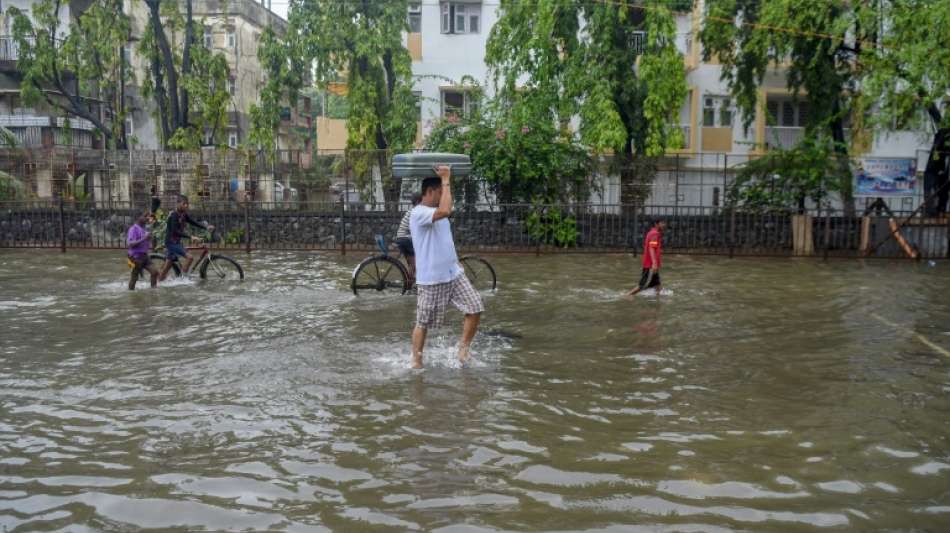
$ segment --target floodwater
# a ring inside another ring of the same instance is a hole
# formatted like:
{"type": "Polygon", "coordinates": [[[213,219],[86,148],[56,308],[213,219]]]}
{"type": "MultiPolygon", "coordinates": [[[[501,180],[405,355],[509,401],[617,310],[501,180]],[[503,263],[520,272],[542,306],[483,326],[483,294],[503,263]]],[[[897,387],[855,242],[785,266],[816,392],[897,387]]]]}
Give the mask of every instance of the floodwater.
{"type": "Polygon", "coordinates": [[[665,293],[626,300],[619,295],[639,277],[638,259],[628,256],[494,256],[500,289],[486,298],[487,309],[470,368],[458,368],[453,352],[461,316],[450,314],[451,328],[432,335],[424,372],[409,370],[409,335],[414,313],[414,297],[355,298],[346,283],[361,254],[236,253],[248,273],[246,282],[221,284],[181,280],[156,290],[126,291],[122,252],[0,251],[0,531],[205,530],[332,531],[594,531],[867,530],[896,528],[938,531],[950,526],[950,264],[736,259],[670,256],[664,271],[665,293]]]}

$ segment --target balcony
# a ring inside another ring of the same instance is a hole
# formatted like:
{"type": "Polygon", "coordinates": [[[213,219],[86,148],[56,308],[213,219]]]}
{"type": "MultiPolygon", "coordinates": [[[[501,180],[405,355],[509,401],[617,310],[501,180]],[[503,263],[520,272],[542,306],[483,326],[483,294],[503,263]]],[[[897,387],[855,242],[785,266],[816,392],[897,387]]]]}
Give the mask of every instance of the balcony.
{"type": "MultiPolygon", "coordinates": [[[[31,127],[48,127],[53,126],[61,128],[65,127],[66,119],[59,117],[54,117],[30,115],[0,115],[0,125],[8,128],[31,127]]],[[[79,118],[73,118],[69,119],[69,127],[75,130],[92,131],[95,126],[88,120],[79,118]]]]}
{"type": "MultiPolygon", "coordinates": [[[[0,61],[16,61],[19,59],[20,51],[17,41],[11,36],[0,36],[0,61]]],[[[28,40],[32,43],[32,38],[28,40]]]]}
{"type": "Polygon", "coordinates": [[[765,136],[765,145],[767,149],[790,149],[800,142],[804,134],[804,128],[800,127],[785,127],[773,126],[771,127],[766,127],[765,136]]]}
{"type": "Polygon", "coordinates": [[[674,129],[678,129],[681,133],[683,138],[683,143],[681,147],[674,148],[670,147],[667,149],[672,152],[682,152],[690,150],[691,146],[691,126],[687,124],[671,125],[670,127],[674,129]]]}

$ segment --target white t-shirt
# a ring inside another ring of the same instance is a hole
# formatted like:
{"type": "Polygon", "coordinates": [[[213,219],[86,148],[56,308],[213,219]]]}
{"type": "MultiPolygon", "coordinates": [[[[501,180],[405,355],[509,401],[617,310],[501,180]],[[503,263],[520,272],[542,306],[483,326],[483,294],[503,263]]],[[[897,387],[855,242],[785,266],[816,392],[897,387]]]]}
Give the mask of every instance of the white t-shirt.
{"type": "Polygon", "coordinates": [[[420,285],[430,285],[450,282],[462,274],[454,244],[449,220],[445,218],[433,222],[433,216],[437,209],[419,204],[411,211],[410,226],[410,232],[415,253],[416,271],[416,283],[420,285]]]}

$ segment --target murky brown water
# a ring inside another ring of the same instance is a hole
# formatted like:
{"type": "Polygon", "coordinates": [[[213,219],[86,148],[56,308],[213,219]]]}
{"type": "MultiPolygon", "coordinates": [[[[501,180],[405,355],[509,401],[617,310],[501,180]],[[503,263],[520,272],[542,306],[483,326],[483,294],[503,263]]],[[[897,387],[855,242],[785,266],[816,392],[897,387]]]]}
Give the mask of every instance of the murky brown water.
{"type": "Polygon", "coordinates": [[[0,530],[384,530],[494,531],[499,530],[687,531],[917,528],[936,531],[950,528],[950,263],[833,262],[670,257],[664,276],[668,293],[625,301],[617,296],[640,274],[636,259],[626,256],[494,257],[501,289],[489,297],[473,368],[459,369],[453,358],[456,328],[434,337],[423,373],[407,369],[414,298],[354,299],[345,284],[360,255],[238,254],[249,276],[243,284],[217,285],[180,281],[158,290],[125,291],[121,252],[0,251],[0,530]]]}

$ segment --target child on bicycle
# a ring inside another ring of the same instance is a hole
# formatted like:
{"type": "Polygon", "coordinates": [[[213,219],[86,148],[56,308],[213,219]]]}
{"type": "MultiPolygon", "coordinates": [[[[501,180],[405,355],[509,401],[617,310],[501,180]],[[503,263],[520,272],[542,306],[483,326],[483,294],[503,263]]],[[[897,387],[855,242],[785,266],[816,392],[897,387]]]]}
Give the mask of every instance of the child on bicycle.
{"type": "Polygon", "coordinates": [[[200,223],[192,219],[188,213],[189,206],[190,206],[188,197],[184,195],[179,195],[177,207],[167,218],[165,239],[166,259],[160,274],[160,280],[164,281],[172,267],[173,262],[179,258],[185,259],[180,272],[187,273],[193,261],[187,250],[181,243],[182,237],[193,238],[186,230],[186,224],[209,231],[214,231],[214,226],[200,223]]]}
{"type": "Polygon", "coordinates": [[[159,273],[151,264],[149,256],[152,235],[144,228],[152,215],[147,211],[139,216],[129,230],[127,235],[128,255],[129,260],[132,265],[131,277],[128,286],[129,290],[134,290],[138,279],[143,270],[147,270],[150,275],[150,287],[155,288],[157,284],[159,273]]]}
{"type": "Polygon", "coordinates": [[[410,282],[414,282],[415,278],[415,254],[412,242],[410,230],[410,221],[412,209],[420,203],[422,198],[421,193],[413,193],[411,200],[412,205],[402,218],[396,234],[395,243],[400,251],[406,258],[409,269],[410,282]]]}

